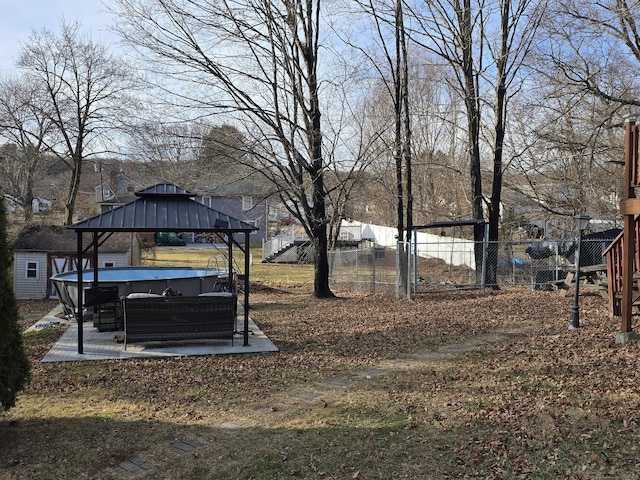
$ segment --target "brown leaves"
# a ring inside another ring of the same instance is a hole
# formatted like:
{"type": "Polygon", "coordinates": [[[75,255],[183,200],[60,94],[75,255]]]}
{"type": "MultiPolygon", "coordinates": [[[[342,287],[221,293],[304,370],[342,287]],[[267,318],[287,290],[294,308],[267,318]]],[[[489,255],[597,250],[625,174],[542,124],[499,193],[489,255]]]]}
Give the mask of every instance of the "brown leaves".
{"type": "MultiPolygon", "coordinates": [[[[433,293],[408,301],[380,295],[346,295],[332,301],[267,289],[252,296],[252,318],[280,349],[280,353],[59,364],[41,364],[34,357],[34,375],[27,393],[46,396],[57,392],[132,404],[130,415],[145,419],[173,418],[178,422],[219,423],[221,418],[234,420],[250,418],[258,422],[298,422],[347,433],[352,425],[374,424],[390,436],[399,449],[411,448],[412,442],[401,443],[403,436],[428,437],[443,454],[443,461],[456,462],[468,478],[525,478],[536,475],[548,478],[598,478],[600,469],[616,470],[607,463],[618,454],[630,459],[635,453],[620,446],[636,444],[640,409],[640,343],[614,344],[618,321],[609,319],[606,302],[600,296],[580,296],[581,330],[568,331],[572,298],[523,288],[482,294],[477,292],[433,293]],[[311,404],[291,397],[293,391],[321,389],[327,377],[355,378],[350,386],[321,392],[320,400],[311,404]],[[388,373],[366,379],[355,374],[365,368],[385,368],[388,373]],[[393,366],[400,358],[407,366],[393,366]]],[[[347,476],[369,478],[370,471],[361,463],[355,463],[347,476]]]]}

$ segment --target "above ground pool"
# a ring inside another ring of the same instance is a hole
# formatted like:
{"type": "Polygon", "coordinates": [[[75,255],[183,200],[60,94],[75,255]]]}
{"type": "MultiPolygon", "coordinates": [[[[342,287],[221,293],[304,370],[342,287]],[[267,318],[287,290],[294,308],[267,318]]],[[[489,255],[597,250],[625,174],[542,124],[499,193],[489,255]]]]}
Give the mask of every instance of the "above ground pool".
{"type": "MultiPolygon", "coordinates": [[[[118,297],[123,297],[131,293],[154,293],[161,294],[165,289],[170,288],[184,296],[196,296],[200,294],[214,291],[215,283],[228,281],[228,272],[217,268],[171,267],[115,267],[111,268],[99,268],[98,273],[99,287],[118,287],[118,297]]],[[[77,303],[78,283],[78,275],[76,271],[57,274],[51,278],[61,301],[67,307],[74,309],[77,303]]],[[[91,287],[94,279],[94,269],[83,270],[83,284],[85,289],[91,287]]]]}

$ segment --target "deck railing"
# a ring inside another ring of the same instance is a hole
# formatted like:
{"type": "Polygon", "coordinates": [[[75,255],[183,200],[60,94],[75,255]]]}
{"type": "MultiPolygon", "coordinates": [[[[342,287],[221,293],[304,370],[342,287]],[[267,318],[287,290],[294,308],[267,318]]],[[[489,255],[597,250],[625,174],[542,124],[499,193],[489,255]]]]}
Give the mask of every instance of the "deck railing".
{"type": "Polygon", "coordinates": [[[264,260],[269,258],[273,255],[278,253],[284,250],[288,247],[299,241],[308,241],[309,238],[301,227],[294,225],[287,230],[280,233],[271,239],[263,242],[262,249],[262,259],[264,260]]]}
{"type": "MultiPolygon", "coordinates": [[[[623,283],[622,257],[623,247],[624,232],[623,230],[610,245],[605,252],[609,297],[609,310],[611,315],[617,316],[621,315],[621,298],[623,283]]],[[[635,241],[636,245],[634,249],[635,255],[633,275],[640,270],[640,256],[638,250],[638,240],[640,237],[640,215],[634,220],[635,236],[635,241]]]]}

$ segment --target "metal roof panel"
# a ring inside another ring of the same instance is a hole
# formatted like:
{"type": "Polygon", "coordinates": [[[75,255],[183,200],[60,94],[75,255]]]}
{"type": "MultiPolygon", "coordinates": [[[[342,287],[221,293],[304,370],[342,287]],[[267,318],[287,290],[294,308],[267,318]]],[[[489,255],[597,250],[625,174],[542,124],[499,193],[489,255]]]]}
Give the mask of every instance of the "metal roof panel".
{"type": "Polygon", "coordinates": [[[84,231],[189,231],[197,232],[212,231],[228,232],[239,231],[254,231],[259,229],[248,223],[238,220],[193,200],[187,191],[169,183],[165,182],[136,193],[139,199],[68,227],[75,230],[84,231]]]}

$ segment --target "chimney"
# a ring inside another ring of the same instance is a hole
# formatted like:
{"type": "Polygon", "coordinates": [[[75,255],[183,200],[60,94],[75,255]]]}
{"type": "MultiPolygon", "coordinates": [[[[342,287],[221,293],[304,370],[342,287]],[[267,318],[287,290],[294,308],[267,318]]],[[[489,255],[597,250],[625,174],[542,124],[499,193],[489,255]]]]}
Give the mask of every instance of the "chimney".
{"type": "Polygon", "coordinates": [[[111,197],[116,195],[118,191],[117,172],[116,172],[112,170],[110,173],[110,183],[109,188],[111,193],[111,197]]]}

